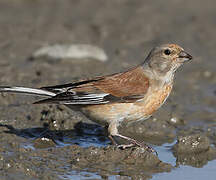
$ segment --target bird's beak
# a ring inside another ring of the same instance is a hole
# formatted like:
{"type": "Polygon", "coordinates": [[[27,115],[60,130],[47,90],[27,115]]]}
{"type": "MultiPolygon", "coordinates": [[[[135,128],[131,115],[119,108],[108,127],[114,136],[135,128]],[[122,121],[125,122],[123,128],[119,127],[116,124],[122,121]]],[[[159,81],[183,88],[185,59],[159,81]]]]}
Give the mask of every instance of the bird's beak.
{"type": "Polygon", "coordinates": [[[185,51],[181,51],[179,54],[179,58],[183,60],[184,62],[187,61],[191,60],[192,58],[192,56],[186,52],[185,51]]]}

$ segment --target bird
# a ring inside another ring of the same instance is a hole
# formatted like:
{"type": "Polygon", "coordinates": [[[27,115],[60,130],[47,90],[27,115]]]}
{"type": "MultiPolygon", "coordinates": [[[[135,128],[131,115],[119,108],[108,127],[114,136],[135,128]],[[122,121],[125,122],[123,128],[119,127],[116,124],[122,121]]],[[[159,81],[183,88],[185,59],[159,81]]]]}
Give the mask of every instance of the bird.
{"type": "Polygon", "coordinates": [[[123,149],[134,146],[143,147],[148,151],[155,152],[155,150],[151,147],[130,137],[120,134],[118,130],[119,125],[123,122],[128,123],[148,119],[156,110],[162,106],[168,97],[172,89],[174,81],[174,77],[176,70],[186,62],[191,60],[193,57],[177,44],[163,44],[153,48],[143,62],[136,66],[130,68],[124,71],[109,75],[101,76],[96,77],[60,85],[42,87],[40,88],[32,88],[12,86],[0,86],[0,92],[8,92],[29,94],[44,97],[40,100],[33,103],[36,104],[60,104],[65,105],[70,108],[78,110],[91,120],[101,125],[108,127],[108,136],[112,143],[123,149]],[[129,142],[126,144],[119,144],[116,139],[117,138],[123,139],[129,142]]]}

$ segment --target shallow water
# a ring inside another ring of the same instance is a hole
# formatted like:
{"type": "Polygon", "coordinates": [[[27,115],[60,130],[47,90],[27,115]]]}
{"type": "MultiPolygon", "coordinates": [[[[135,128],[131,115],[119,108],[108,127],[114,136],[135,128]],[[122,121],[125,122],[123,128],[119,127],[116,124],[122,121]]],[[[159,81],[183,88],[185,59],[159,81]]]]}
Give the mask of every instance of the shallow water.
{"type": "Polygon", "coordinates": [[[152,179],[154,180],[161,179],[159,180],[175,179],[179,180],[182,179],[191,180],[200,179],[205,179],[214,180],[215,178],[215,172],[216,160],[212,160],[214,161],[209,161],[208,164],[201,168],[194,168],[190,166],[185,166],[181,165],[181,166],[172,171],[172,173],[162,173],[154,175],[152,179]]]}

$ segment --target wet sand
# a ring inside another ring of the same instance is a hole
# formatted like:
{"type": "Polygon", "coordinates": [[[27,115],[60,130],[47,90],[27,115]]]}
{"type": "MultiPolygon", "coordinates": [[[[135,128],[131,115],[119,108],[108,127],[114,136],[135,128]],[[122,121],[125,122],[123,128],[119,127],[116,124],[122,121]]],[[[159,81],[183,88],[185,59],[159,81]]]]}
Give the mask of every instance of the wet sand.
{"type": "Polygon", "coordinates": [[[147,120],[131,124],[122,124],[120,132],[147,143],[157,150],[159,156],[145,151],[141,148],[134,148],[126,150],[120,150],[111,145],[105,134],[104,128],[94,124],[80,113],[70,110],[63,106],[47,105],[31,105],[38,97],[1,93],[0,98],[0,179],[90,179],[151,179],[164,178],[169,179],[178,178],[178,172],[182,172],[187,178],[196,179],[202,177],[195,172],[198,171],[207,174],[209,179],[214,179],[211,168],[216,164],[215,134],[216,126],[216,60],[215,22],[216,14],[214,1],[186,1],[174,0],[165,1],[111,0],[107,1],[49,0],[28,1],[22,0],[0,0],[0,85],[12,85],[32,87],[37,87],[72,82],[80,79],[118,72],[138,64],[142,62],[152,47],[164,43],[176,43],[180,45],[194,57],[193,61],[184,65],[177,73],[173,91],[167,101],[160,110],[147,120]],[[31,58],[33,53],[43,46],[49,44],[86,44],[95,45],[103,49],[107,53],[108,61],[102,62],[91,58],[81,59],[52,59],[47,57],[31,58]]]}

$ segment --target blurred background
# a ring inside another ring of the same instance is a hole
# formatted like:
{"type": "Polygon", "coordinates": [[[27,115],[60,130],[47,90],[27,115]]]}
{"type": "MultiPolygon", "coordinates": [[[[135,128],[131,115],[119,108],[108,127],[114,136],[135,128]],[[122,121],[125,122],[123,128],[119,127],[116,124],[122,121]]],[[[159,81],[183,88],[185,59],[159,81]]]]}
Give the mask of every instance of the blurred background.
{"type": "Polygon", "coordinates": [[[193,61],[184,65],[177,73],[173,91],[165,105],[150,120],[129,125],[122,132],[132,135],[141,140],[145,139],[149,143],[158,151],[160,160],[171,165],[151,171],[144,169],[139,165],[126,166],[113,160],[108,163],[100,162],[97,167],[86,161],[82,165],[74,163],[68,156],[73,149],[69,151],[67,147],[73,144],[78,144],[81,149],[75,149],[84,156],[92,151],[86,147],[93,146],[99,151],[109,144],[109,140],[100,133],[101,129],[77,112],[72,112],[62,106],[50,106],[46,105],[36,106],[31,105],[36,98],[17,95],[0,95],[0,147],[0,179],[45,179],[174,179],[187,179],[214,179],[215,175],[216,155],[215,147],[216,111],[216,37],[216,2],[209,0],[202,1],[198,0],[160,0],[156,1],[146,0],[112,0],[106,1],[96,0],[92,1],[80,0],[0,0],[0,85],[11,85],[37,87],[71,82],[81,79],[118,72],[143,62],[148,53],[154,46],[165,43],[175,43],[181,46],[193,56],[193,61]],[[48,125],[49,129],[47,143],[41,136],[48,125]],[[73,131],[78,123],[81,134],[73,131]],[[194,142],[198,150],[193,150],[194,142]],[[182,153],[185,149],[189,156],[182,153]],[[79,124],[81,121],[88,125],[79,124]],[[54,152],[50,154],[50,147],[54,152]],[[185,145],[186,140],[190,146],[185,145]],[[84,153],[83,147],[87,149],[84,153]]]}

